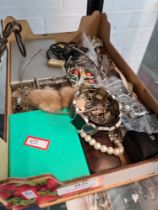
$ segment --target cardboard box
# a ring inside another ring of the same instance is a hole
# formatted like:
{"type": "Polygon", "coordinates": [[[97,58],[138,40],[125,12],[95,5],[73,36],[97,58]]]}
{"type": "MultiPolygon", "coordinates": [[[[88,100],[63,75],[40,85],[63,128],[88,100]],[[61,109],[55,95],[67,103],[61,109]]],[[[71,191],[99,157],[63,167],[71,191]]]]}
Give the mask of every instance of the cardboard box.
{"type": "MultiPolygon", "coordinates": [[[[122,72],[124,74],[128,81],[132,83],[135,91],[142,103],[148,107],[156,113],[158,113],[158,104],[150,94],[143,84],[128,65],[110,42],[110,23],[108,22],[106,14],[102,14],[96,11],[90,16],[82,17],[78,31],[74,32],[52,34],[34,35],[31,30],[26,20],[20,21],[23,27],[22,36],[25,40],[46,39],[51,38],[57,41],[57,42],[61,41],[68,42],[72,41],[79,42],[83,32],[90,36],[98,35],[102,39],[107,50],[115,62],[117,66],[122,72]]],[[[125,184],[152,176],[158,174],[158,156],[149,160],[140,162],[135,164],[125,164],[119,168],[97,174],[87,177],[67,182],[65,186],[59,189],[58,193],[64,195],[64,197],[60,198],[53,202],[47,203],[40,207],[45,207],[81,196],[108,189],[125,184]]],[[[7,72],[6,105],[6,116],[12,113],[11,96],[10,77],[11,73],[10,62],[11,53],[10,48],[10,43],[16,40],[11,35],[8,46],[9,51],[8,58],[7,72]]],[[[5,141],[9,142],[8,141],[8,121],[6,118],[5,131],[5,141]]],[[[7,18],[5,22],[6,23],[11,20],[11,18],[7,18]]]]}

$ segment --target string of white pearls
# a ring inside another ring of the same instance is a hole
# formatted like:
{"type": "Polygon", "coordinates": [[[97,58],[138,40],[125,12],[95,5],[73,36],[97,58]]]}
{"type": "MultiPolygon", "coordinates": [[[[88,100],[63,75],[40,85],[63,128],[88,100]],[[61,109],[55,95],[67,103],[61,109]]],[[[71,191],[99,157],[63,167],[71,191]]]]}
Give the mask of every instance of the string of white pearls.
{"type": "Polygon", "coordinates": [[[93,138],[90,135],[86,134],[84,130],[79,130],[81,131],[78,131],[81,137],[92,146],[97,150],[99,150],[103,153],[108,153],[106,154],[118,156],[124,152],[124,148],[121,142],[117,139],[112,138],[112,136],[110,136],[110,140],[113,142],[116,147],[115,148],[111,147],[107,147],[106,145],[103,145],[98,142],[93,138]]]}

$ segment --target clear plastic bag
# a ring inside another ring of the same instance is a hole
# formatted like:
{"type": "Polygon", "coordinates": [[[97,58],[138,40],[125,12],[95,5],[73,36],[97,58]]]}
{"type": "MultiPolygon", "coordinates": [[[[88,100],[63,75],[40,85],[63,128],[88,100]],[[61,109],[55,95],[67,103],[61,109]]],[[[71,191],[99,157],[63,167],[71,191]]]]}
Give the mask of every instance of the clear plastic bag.
{"type": "Polygon", "coordinates": [[[119,102],[121,106],[121,110],[123,114],[128,114],[130,118],[132,118],[138,116],[142,116],[146,114],[147,112],[147,110],[143,104],[141,104],[138,100],[133,98],[127,95],[123,94],[117,97],[119,102]]]}
{"type": "Polygon", "coordinates": [[[128,94],[128,93],[125,88],[123,84],[122,80],[121,80],[115,76],[110,76],[112,77],[107,78],[102,81],[103,86],[108,90],[110,94],[115,95],[117,97],[120,95],[124,94],[128,94]]]}
{"type": "Polygon", "coordinates": [[[138,117],[132,118],[132,119],[127,116],[129,115],[124,115],[122,119],[124,126],[127,131],[132,130],[134,130],[140,132],[145,132],[149,134],[156,133],[158,133],[158,119],[156,115],[154,114],[146,114],[146,115],[138,117]]]}
{"type": "Polygon", "coordinates": [[[153,210],[157,210],[158,205],[157,192],[157,187],[158,179],[156,175],[155,177],[149,178],[148,179],[137,182],[127,185],[122,186],[117,188],[114,188],[107,191],[107,197],[111,204],[111,209],[114,210],[149,210],[149,209],[153,210]]]}
{"type": "Polygon", "coordinates": [[[86,196],[86,198],[88,206],[88,210],[111,210],[111,206],[107,198],[107,194],[106,191],[102,191],[102,192],[97,193],[89,195],[90,196],[86,196]]]}
{"type": "Polygon", "coordinates": [[[121,80],[114,76],[111,77],[105,80],[103,80],[103,84],[106,89],[111,93],[109,94],[115,95],[119,102],[121,106],[121,112],[124,114],[128,114],[130,118],[131,117],[141,116],[147,113],[147,109],[135,98],[130,96],[125,88],[123,83],[122,80],[121,80]]]}
{"type": "Polygon", "coordinates": [[[153,177],[126,185],[121,186],[97,193],[75,199],[71,201],[66,202],[67,208],[69,210],[123,210],[157,210],[158,205],[158,201],[157,197],[158,191],[157,192],[158,186],[158,176],[153,176],[153,177]]]}

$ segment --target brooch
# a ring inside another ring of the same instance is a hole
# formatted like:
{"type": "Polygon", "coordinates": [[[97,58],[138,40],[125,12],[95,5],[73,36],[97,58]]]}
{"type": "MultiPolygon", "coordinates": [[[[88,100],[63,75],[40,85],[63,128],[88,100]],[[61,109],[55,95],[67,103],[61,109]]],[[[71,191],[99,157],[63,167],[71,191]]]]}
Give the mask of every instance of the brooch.
{"type": "Polygon", "coordinates": [[[95,78],[93,73],[92,73],[93,71],[86,68],[80,65],[76,65],[76,66],[67,70],[67,74],[66,78],[70,81],[72,85],[76,85],[79,86],[84,84],[85,85],[91,86],[92,84],[92,86],[96,83],[95,78]]]}

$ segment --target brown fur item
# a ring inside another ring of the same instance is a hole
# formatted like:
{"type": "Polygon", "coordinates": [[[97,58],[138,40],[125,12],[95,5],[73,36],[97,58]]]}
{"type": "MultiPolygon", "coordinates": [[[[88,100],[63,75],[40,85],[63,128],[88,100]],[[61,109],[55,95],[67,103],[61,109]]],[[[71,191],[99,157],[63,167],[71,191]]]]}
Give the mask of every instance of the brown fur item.
{"type": "Polygon", "coordinates": [[[77,90],[76,88],[70,87],[66,86],[68,87],[62,87],[59,91],[59,95],[60,93],[62,106],[64,108],[69,107],[72,101],[77,90]]]}
{"type": "Polygon", "coordinates": [[[42,89],[38,89],[31,91],[27,97],[27,104],[28,104],[34,107],[42,110],[48,112],[53,113],[58,111],[63,108],[69,107],[69,106],[73,99],[75,92],[76,94],[77,89],[70,87],[62,87],[59,91],[50,89],[51,88],[42,89]]]}
{"type": "Polygon", "coordinates": [[[27,103],[34,107],[38,108],[44,111],[52,113],[55,112],[59,111],[62,107],[61,100],[61,98],[58,91],[49,89],[37,89],[32,91],[31,91],[27,97],[27,103]]]}

